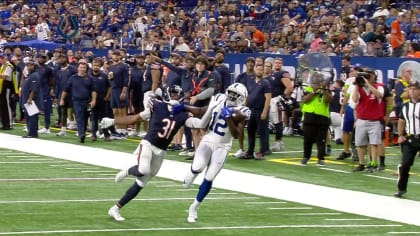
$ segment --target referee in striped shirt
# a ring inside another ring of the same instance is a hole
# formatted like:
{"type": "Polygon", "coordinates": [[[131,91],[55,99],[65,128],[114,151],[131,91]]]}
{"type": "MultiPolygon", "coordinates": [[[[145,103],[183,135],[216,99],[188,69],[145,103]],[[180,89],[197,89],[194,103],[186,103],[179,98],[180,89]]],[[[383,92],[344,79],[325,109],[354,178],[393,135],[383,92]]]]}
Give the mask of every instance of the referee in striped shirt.
{"type": "Polygon", "coordinates": [[[420,151],[420,84],[417,80],[416,82],[409,84],[409,91],[410,101],[403,104],[398,123],[398,141],[401,145],[402,151],[402,158],[400,163],[398,166],[398,180],[397,185],[398,191],[393,195],[397,197],[402,197],[407,191],[407,186],[409,175],[410,169],[414,162],[417,152],[420,151]]]}

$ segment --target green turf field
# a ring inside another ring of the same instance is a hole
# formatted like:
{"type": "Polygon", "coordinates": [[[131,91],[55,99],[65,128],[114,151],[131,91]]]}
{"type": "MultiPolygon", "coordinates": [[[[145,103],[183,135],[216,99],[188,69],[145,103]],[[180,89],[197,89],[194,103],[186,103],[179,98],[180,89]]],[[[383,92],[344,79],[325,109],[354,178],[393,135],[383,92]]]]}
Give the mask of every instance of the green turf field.
{"type": "MultiPolygon", "coordinates": [[[[159,178],[153,179],[145,190],[132,202],[123,209],[122,214],[127,220],[123,222],[116,222],[107,217],[107,210],[133,182],[130,178],[119,184],[113,183],[116,170],[5,149],[0,149],[0,203],[2,211],[0,219],[0,235],[150,235],[311,235],[382,235],[401,232],[418,232],[419,228],[414,226],[357,215],[349,214],[306,205],[218,189],[213,189],[199,211],[199,222],[192,224],[186,222],[187,210],[198,190],[195,184],[192,189],[183,189],[180,182],[159,178]]],[[[393,184],[382,179],[368,177],[363,174],[352,174],[345,177],[343,173],[325,170],[310,166],[305,168],[281,162],[263,161],[242,161],[230,159],[226,168],[235,168],[251,172],[262,172],[290,178],[304,177],[313,182],[333,186],[339,177],[343,182],[341,186],[346,186],[350,183],[360,182],[358,187],[373,192],[379,191],[386,192],[387,186],[393,184]],[[375,183],[362,185],[362,181],[375,183]]],[[[130,147],[129,141],[114,141],[112,145],[130,147]]],[[[347,169],[351,167],[331,163],[329,168],[347,169]]],[[[106,144],[99,140],[95,145],[106,144]]],[[[174,155],[170,158],[184,160],[174,155]]],[[[385,176],[387,172],[374,175],[385,176]]],[[[291,159],[291,164],[298,161],[291,159]]],[[[411,184],[413,190],[417,187],[411,184]]],[[[287,158],[278,156],[282,160],[287,158]]]]}
{"type": "MultiPolygon", "coordinates": [[[[327,166],[322,168],[315,166],[316,162],[316,158],[312,159],[307,167],[299,166],[302,155],[302,137],[284,137],[286,145],[286,152],[276,153],[266,156],[266,160],[262,161],[248,160],[240,160],[233,158],[229,158],[225,165],[225,168],[235,170],[278,177],[285,179],[334,187],[360,191],[390,196],[396,191],[396,167],[400,159],[400,148],[396,146],[386,148],[386,163],[387,169],[383,172],[379,172],[371,174],[364,172],[353,173],[352,170],[356,164],[349,158],[343,161],[336,161],[335,159],[342,151],[342,145],[332,145],[333,150],[332,155],[326,157],[326,162],[327,166]]],[[[88,137],[85,146],[97,147],[130,153],[134,151],[140,140],[131,138],[126,140],[114,140],[111,142],[106,142],[100,139],[96,142],[91,142],[88,137]]],[[[414,200],[420,201],[420,164],[415,163],[412,169],[406,198],[414,200]]],[[[59,141],[76,144],[80,144],[74,131],[68,131],[67,137],[57,137],[54,133],[59,132],[59,129],[52,129],[53,134],[40,134],[40,139],[59,141]]],[[[177,152],[168,152],[168,158],[172,160],[177,160],[186,162],[186,156],[179,156],[177,152]]],[[[11,131],[2,131],[6,133],[22,135],[22,126],[18,125],[11,131]]],[[[239,148],[236,140],[232,149],[232,154],[239,148]]],[[[316,148],[314,144],[313,155],[316,155],[316,148]]],[[[271,134],[271,141],[274,141],[274,134],[271,134]]]]}

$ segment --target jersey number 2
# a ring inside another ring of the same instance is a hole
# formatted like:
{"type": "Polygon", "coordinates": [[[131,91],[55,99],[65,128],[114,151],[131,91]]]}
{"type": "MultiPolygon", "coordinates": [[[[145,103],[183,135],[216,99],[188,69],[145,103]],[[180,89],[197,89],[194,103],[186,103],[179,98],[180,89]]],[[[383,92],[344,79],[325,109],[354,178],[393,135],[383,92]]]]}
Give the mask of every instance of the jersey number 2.
{"type": "Polygon", "coordinates": [[[225,119],[220,115],[219,116],[217,112],[215,112],[214,111],[213,116],[210,126],[209,124],[209,130],[211,130],[215,133],[221,136],[224,136],[225,134],[225,132],[223,132],[223,128],[224,130],[227,126],[227,123],[225,119]]]}
{"type": "Polygon", "coordinates": [[[170,136],[175,126],[176,121],[174,121],[166,118],[162,120],[162,123],[165,125],[161,128],[163,129],[159,132],[158,131],[158,136],[161,138],[169,139],[170,136]]]}

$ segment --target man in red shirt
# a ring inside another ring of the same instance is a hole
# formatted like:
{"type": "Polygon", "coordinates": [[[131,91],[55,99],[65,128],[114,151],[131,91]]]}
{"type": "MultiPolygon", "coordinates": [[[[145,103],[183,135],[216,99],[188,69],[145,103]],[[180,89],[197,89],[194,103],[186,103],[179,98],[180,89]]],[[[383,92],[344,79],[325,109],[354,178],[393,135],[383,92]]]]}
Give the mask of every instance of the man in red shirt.
{"type": "Polygon", "coordinates": [[[359,73],[355,81],[355,87],[352,94],[352,100],[356,105],[355,109],[356,113],[355,132],[355,145],[356,145],[359,158],[359,165],[354,171],[363,171],[365,168],[365,158],[364,158],[368,143],[370,146],[370,154],[372,159],[368,167],[368,172],[375,172],[378,167],[378,157],[379,153],[378,150],[379,146],[382,142],[381,127],[381,122],[384,118],[384,113],[382,108],[383,104],[384,89],[383,85],[376,82],[376,78],[377,76],[375,70],[368,70],[362,74],[359,73]]]}

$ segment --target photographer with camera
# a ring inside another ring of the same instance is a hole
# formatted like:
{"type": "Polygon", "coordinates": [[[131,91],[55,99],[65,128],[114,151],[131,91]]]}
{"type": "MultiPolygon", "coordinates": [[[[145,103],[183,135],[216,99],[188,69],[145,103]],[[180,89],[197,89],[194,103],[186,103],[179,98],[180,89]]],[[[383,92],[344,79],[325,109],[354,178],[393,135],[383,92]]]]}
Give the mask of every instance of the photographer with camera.
{"type": "Polygon", "coordinates": [[[370,150],[371,160],[368,166],[368,172],[373,172],[377,171],[378,163],[379,146],[382,142],[382,137],[381,133],[382,127],[381,123],[384,118],[383,106],[385,101],[383,100],[384,94],[384,86],[376,81],[377,76],[375,71],[370,69],[365,69],[364,71],[357,74],[354,85],[356,85],[352,93],[351,100],[356,104],[355,109],[356,114],[355,131],[355,142],[359,159],[359,166],[353,171],[363,171],[365,168],[365,158],[364,158],[368,144],[370,144],[370,150]]]}
{"type": "Polygon", "coordinates": [[[303,143],[304,147],[303,159],[301,161],[301,165],[306,166],[311,156],[313,143],[316,143],[317,147],[318,166],[325,166],[326,144],[326,138],[330,123],[330,112],[329,108],[333,98],[329,90],[329,80],[321,73],[316,71],[311,73],[309,77],[311,82],[310,86],[304,87],[305,90],[302,99],[302,110],[303,116],[302,120],[303,126],[303,135],[304,139],[303,143]]]}

